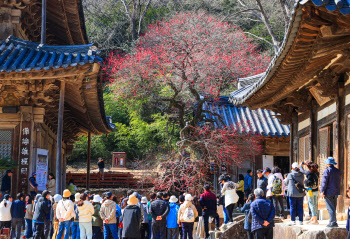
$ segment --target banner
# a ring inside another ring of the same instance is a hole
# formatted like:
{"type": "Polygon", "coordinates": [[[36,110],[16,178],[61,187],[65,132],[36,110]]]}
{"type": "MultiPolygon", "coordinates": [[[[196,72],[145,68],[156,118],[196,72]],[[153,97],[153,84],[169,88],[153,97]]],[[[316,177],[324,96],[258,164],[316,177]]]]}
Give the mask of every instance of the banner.
{"type": "Polygon", "coordinates": [[[48,172],[48,150],[42,149],[37,149],[36,156],[36,172],[37,176],[36,179],[38,186],[38,191],[43,191],[47,189],[46,187],[47,183],[48,172]]]}
{"type": "Polygon", "coordinates": [[[29,163],[31,152],[31,146],[30,148],[31,142],[31,134],[32,136],[31,127],[31,122],[23,122],[22,125],[22,129],[20,133],[21,140],[20,143],[19,148],[20,152],[19,163],[19,179],[20,179],[18,191],[23,193],[27,193],[29,182],[28,183],[29,177],[29,163]]]}

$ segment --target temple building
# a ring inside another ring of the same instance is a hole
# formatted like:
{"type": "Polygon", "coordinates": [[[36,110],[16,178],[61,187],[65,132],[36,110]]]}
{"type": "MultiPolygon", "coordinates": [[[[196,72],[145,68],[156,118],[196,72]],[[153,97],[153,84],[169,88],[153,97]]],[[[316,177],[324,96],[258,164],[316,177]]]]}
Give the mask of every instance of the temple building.
{"type": "MultiPolygon", "coordinates": [[[[253,185],[256,185],[256,175],[255,170],[267,167],[279,166],[284,174],[285,173],[289,172],[290,164],[289,158],[290,130],[289,125],[285,125],[281,124],[280,120],[276,118],[276,114],[270,110],[260,109],[252,110],[245,106],[236,106],[229,102],[229,97],[221,97],[217,100],[213,101],[208,101],[204,103],[204,110],[215,112],[216,115],[206,113],[206,117],[210,117],[217,123],[214,123],[215,127],[228,127],[240,134],[249,134],[259,136],[261,137],[262,152],[258,155],[251,156],[250,160],[243,161],[239,166],[235,165],[225,169],[233,181],[237,182],[239,173],[245,176],[248,169],[253,170],[253,185]]],[[[252,80],[251,77],[246,78],[240,78],[238,82],[239,89],[252,80]]]]}
{"type": "MultiPolygon", "coordinates": [[[[263,108],[271,110],[278,113],[282,123],[291,124],[291,133],[290,154],[291,162],[300,162],[306,160],[311,160],[318,163],[321,177],[326,167],[324,160],[329,156],[333,156],[339,164],[335,165],[340,169],[342,175],[341,188],[341,195],[338,199],[338,212],[344,212],[344,206],[346,190],[350,185],[350,81],[349,77],[350,67],[349,61],[350,57],[350,10],[348,1],[301,0],[297,2],[290,23],[288,31],[278,53],[271,62],[265,74],[261,75],[239,90],[231,94],[230,101],[236,105],[246,105],[252,109],[263,108]]],[[[319,210],[325,210],[325,204],[323,199],[319,196],[319,210]]]]}
{"type": "Polygon", "coordinates": [[[105,117],[102,89],[101,68],[102,59],[97,56],[98,50],[96,45],[89,44],[85,28],[81,0],[43,1],[45,4],[42,9],[42,1],[34,0],[6,0],[0,2],[0,157],[12,160],[20,166],[14,170],[12,178],[12,194],[19,192],[28,193],[28,180],[32,173],[37,172],[38,191],[46,190],[47,174],[53,172],[57,180],[56,190],[62,191],[65,187],[65,177],[66,159],[72,152],[74,142],[80,135],[98,135],[111,132],[110,120],[105,117]]]}

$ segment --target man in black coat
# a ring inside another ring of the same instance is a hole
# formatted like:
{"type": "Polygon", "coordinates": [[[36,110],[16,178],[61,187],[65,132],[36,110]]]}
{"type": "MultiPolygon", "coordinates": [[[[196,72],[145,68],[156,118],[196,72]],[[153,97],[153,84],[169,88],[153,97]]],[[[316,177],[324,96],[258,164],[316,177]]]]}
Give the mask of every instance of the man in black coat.
{"type": "Polygon", "coordinates": [[[162,199],[162,193],[157,193],[157,199],[151,203],[150,208],[150,213],[152,217],[152,239],[156,239],[157,237],[158,232],[160,235],[159,239],[164,239],[166,238],[166,234],[167,216],[170,213],[169,204],[162,199]]]}
{"type": "Polygon", "coordinates": [[[7,170],[5,173],[4,177],[2,179],[1,189],[2,195],[9,194],[10,194],[11,190],[11,180],[12,172],[11,170],[7,170]]]}
{"type": "Polygon", "coordinates": [[[44,192],[43,190],[42,196],[39,198],[37,203],[36,204],[34,213],[33,217],[33,221],[35,221],[35,230],[34,239],[40,239],[45,238],[44,233],[44,224],[46,216],[50,211],[49,202],[50,196],[49,191],[45,190],[44,192]]]}

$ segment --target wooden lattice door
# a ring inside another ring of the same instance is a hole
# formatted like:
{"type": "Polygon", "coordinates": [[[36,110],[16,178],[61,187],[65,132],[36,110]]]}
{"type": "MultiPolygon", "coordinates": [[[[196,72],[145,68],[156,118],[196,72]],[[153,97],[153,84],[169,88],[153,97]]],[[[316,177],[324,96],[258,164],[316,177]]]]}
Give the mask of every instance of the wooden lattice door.
{"type": "Polygon", "coordinates": [[[319,149],[318,160],[320,176],[321,179],[323,174],[323,173],[327,166],[324,162],[330,154],[330,127],[328,126],[320,129],[319,128],[318,149],[319,149]]]}

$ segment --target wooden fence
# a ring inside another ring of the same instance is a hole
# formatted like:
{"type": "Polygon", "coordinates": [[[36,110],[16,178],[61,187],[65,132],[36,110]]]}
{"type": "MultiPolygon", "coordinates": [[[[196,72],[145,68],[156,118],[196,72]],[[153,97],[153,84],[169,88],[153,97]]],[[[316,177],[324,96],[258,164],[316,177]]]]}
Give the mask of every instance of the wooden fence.
{"type": "MultiPolygon", "coordinates": [[[[138,182],[137,178],[135,178],[133,174],[129,173],[106,172],[104,173],[104,177],[103,181],[100,173],[90,173],[90,187],[93,188],[135,188],[138,186],[137,183],[138,182]]],[[[66,175],[66,180],[67,186],[71,179],[73,179],[76,186],[81,187],[86,187],[86,173],[74,173],[68,172],[66,175]]],[[[147,185],[150,186],[152,185],[147,185]]]]}

